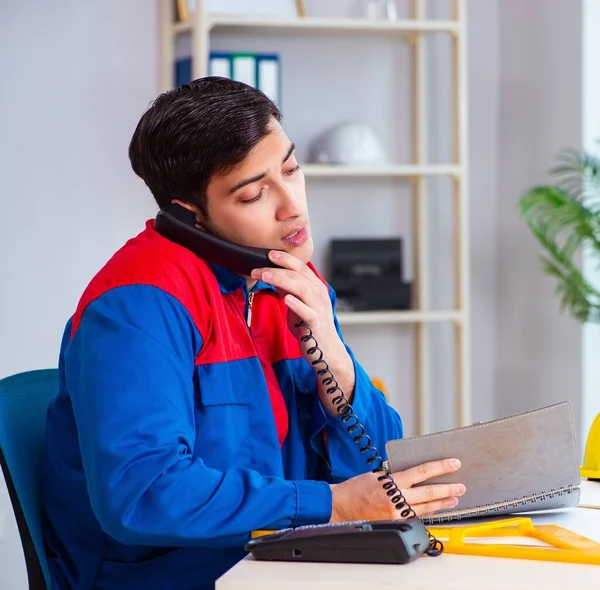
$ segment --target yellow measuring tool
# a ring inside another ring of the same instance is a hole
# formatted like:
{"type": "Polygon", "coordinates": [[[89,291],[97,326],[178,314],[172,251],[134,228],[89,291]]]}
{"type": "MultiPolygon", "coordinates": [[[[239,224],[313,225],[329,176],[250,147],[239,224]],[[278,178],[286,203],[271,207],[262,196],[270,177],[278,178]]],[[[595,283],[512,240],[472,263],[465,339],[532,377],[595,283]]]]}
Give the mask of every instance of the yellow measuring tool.
{"type": "Polygon", "coordinates": [[[507,558],[564,562],[600,565],[600,544],[557,525],[533,525],[531,518],[515,518],[479,524],[448,527],[430,527],[430,532],[444,543],[444,553],[507,558]],[[547,544],[547,546],[537,546],[502,543],[497,544],[472,542],[468,539],[485,538],[500,538],[502,537],[520,537],[538,540],[547,544]]]}
{"type": "Polygon", "coordinates": [[[263,536],[269,535],[277,532],[277,530],[256,530],[251,532],[251,539],[254,539],[263,536]]]}

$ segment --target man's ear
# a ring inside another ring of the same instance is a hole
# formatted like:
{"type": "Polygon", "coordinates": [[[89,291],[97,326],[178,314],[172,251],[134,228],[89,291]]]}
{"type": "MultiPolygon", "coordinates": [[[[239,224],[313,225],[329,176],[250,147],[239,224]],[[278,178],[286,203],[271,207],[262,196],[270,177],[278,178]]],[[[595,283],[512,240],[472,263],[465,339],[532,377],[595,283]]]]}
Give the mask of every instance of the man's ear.
{"type": "Polygon", "coordinates": [[[196,223],[200,228],[205,229],[205,225],[206,221],[199,208],[195,205],[188,202],[185,202],[178,199],[173,199],[170,203],[177,204],[194,213],[196,218],[196,223]]]}

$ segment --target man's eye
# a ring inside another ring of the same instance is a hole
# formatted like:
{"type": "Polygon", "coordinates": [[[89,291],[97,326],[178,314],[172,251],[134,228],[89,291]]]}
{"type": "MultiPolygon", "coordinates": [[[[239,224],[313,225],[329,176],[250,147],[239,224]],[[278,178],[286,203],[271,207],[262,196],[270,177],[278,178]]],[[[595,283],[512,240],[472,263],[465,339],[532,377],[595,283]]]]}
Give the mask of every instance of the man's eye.
{"type": "Polygon", "coordinates": [[[284,174],[290,176],[292,175],[299,170],[300,170],[300,166],[298,165],[295,166],[295,167],[290,170],[284,172],[284,174]]]}
{"type": "Polygon", "coordinates": [[[242,203],[249,204],[247,203],[252,203],[257,201],[262,197],[264,188],[263,190],[262,188],[258,195],[250,199],[244,200],[242,200],[242,203]]]}

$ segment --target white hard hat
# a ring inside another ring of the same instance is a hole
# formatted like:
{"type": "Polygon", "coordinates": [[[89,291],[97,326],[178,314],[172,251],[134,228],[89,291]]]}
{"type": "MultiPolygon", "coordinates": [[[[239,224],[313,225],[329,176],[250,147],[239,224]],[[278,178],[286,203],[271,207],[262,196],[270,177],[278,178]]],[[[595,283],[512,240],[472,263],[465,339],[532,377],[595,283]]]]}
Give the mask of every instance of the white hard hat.
{"type": "Polygon", "coordinates": [[[352,165],[371,165],[384,164],[387,160],[384,149],[373,130],[368,125],[350,121],[345,121],[337,124],[324,132],[314,140],[310,148],[310,161],[314,163],[322,163],[352,165]]]}

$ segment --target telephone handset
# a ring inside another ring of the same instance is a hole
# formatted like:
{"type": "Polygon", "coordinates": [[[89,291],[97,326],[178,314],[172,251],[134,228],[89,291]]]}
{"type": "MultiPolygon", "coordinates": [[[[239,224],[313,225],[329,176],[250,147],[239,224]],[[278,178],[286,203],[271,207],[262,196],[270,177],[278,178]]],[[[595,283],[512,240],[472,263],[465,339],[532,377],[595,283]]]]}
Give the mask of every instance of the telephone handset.
{"type": "MultiPolygon", "coordinates": [[[[311,363],[329,395],[337,394],[332,400],[355,443],[361,445],[360,453],[370,453],[366,458],[367,463],[378,476],[383,488],[403,519],[398,521],[368,521],[334,524],[305,526],[282,530],[251,539],[244,547],[257,559],[295,561],[319,561],[377,563],[408,563],[425,553],[431,556],[441,555],[444,545],[430,533],[411,507],[394,481],[388,468],[364,428],[330,369],[308,324],[300,320],[295,327],[302,327],[308,332],[300,338],[308,347],[307,354],[315,358],[311,363]]],[[[268,257],[269,249],[243,246],[229,242],[197,227],[195,214],[177,204],[172,204],[160,210],[155,219],[155,230],[164,237],[187,248],[205,261],[223,266],[241,275],[249,276],[254,268],[277,267],[268,257]]]]}
{"type": "Polygon", "coordinates": [[[217,264],[245,276],[249,276],[253,269],[278,266],[268,258],[269,249],[237,245],[221,238],[196,226],[195,214],[180,205],[174,203],[158,211],[155,221],[155,230],[166,238],[185,247],[207,262],[217,264]]]}

